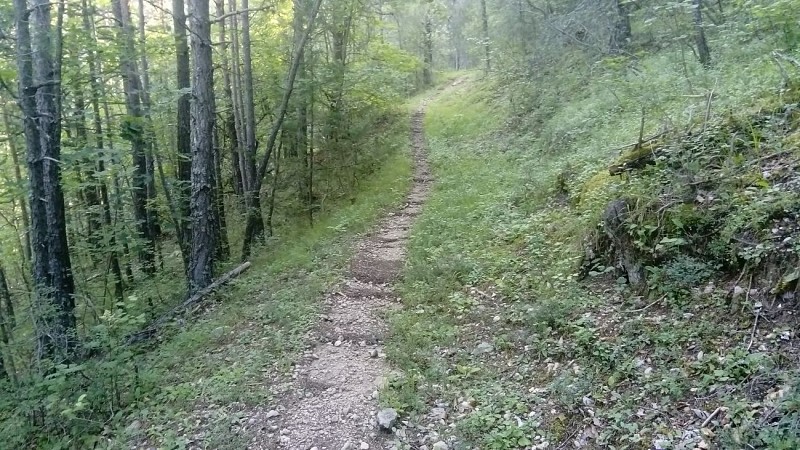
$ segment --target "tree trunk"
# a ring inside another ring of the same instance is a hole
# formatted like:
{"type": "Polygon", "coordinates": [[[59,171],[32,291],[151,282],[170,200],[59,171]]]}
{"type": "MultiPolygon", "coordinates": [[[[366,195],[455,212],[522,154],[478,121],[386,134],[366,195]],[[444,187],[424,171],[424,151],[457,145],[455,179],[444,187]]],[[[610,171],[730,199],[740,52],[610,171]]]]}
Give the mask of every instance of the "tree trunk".
{"type": "Polygon", "coordinates": [[[702,5],[701,0],[692,0],[692,4],[695,32],[695,38],[697,49],[698,59],[705,69],[711,67],[711,54],[705,37],[702,13],[701,8],[702,5]]]}
{"type": "Polygon", "coordinates": [[[257,180],[256,165],[255,161],[257,146],[255,132],[254,90],[253,86],[250,29],[249,24],[249,0],[242,0],[243,11],[242,16],[242,81],[245,142],[244,156],[245,202],[247,222],[244,240],[246,241],[247,253],[243,246],[243,259],[249,257],[249,247],[253,241],[263,241],[265,229],[260,202],[260,192],[261,182],[257,180]]]}
{"type": "Polygon", "coordinates": [[[156,141],[154,128],[152,123],[150,90],[149,67],[147,56],[146,47],[144,0],[138,0],[138,18],[140,57],[141,62],[139,75],[141,82],[141,100],[145,118],[145,147],[147,199],[148,224],[151,234],[155,240],[156,249],[161,257],[161,265],[163,269],[163,257],[160,253],[160,242],[157,238],[162,234],[161,226],[157,210],[154,205],[157,197],[155,169],[155,163],[156,141]]]}
{"type": "Polygon", "coordinates": [[[214,241],[214,176],[213,133],[215,112],[212,56],[209,13],[209,0],[189,0],[191,31],[191,48],[195,68],[193,79],[191,109],[191,136],[192,158],[190,207],[192,223],[192,248],[190,262],[190,292],[194,293],[210,285],[213,280],[213,255],[216,243],[214,241]]]}
{"type": "Polygon", "coordinates": [[[624,2],[624,0],[614,0],[614,24],[610,41],[610,53],[615,54],[619,53],[626,47],[632,38],[632,34],[628,7],[624,2]]]}
{"type": "MultiPolygon", "coordinates": [[[[20,165],[18,151],[15,138],[14,138],[9,117],[10,113],[4,104],[3,111],[3,118],[4,126],[9,137],[8,142],[9,149],[14,171],[15,182],[21,187],[24,185],[20,165]]],[[[29,264],[31,260],[31,248],[30,229],[28,205],[24,195],[21,195],[19,199],[21,208],[21,218],[23,226],[23,243],[22,251],[24,263],[29,264]]]]}
{"type": "Polygon", "coordinates": [[[12,299],[8,285],[6,275],[3,266],[0,264],[0,314],[3,318],[4,323],[8,328],[12,328],[16,326],[16,317],[12,299]]]}
{"type": "Polygon", "coordinates": [[[189,228],[189,206],[191,175],[190,111],[190,62],[186,31],[186,18],[183,0],[173,0],[173,18],[174,36],[176,49],[177,87],[181,92],[177,105],[177,115],[176,146],[179,160],[178,165],[178,183],[179,189],[178,200],[180,216],[180,231],[183,244],[181,249],[184,262],[188,263],[190,248],[191,232],[189,228]]]}
{"type": "Polygon", "coordinates": [[[485,64],[485,70],[487,74],[491,71],[491,49],[489,35],[488,21],[488,17],[486,5],[486,0],[480,0],[481,14],[481,21],[483,36],[483,41],[485,64]]]}
{"type": "MultiPolygon", "coordinates": [[[[79,178],[83,172],[86,178],[82,182],[81,194],[86,206],[87,232],[87,239],[93,250],[92,260],[96,259],[98,255],[104,252],[102,244],[102,222],[100,200],[96,182],[94,162],[86,156],[77,166],[79,178]]],[[[85,102],[82,89],[83,80],[79,79],[77,84],[71,89],[74,93],[76,117],[74,121],[76,142],[79,151],[87,153],[89,145],[88,132],[86,127],[85,102]]]]}
{"type": "MultiPolygon", "coordinates": [[[[264,155],[258,167],[256,178],[256,186],[255,193],[259,192],[268,168],[277,137],[286,115],[299,68],[304,55],[304,49],[313,29],[314,23],[323,0],[316,0],[309,14],[304,33],[299,37],[294,49],[290,69],[285,82],[283,96],[268,138],[264,155]]],[[[250,228],[255,226],[254,221],[259,219],[263,230],[263,218],[259,215],[258,219],[248,216],[242,251],[243,259],[249,256],[254,234],[250,228]]],[[[259,201],[257,194],[254,200],[259,201]]],[[[257,210],[260,210],[260,202],[257,210]]]]}
{"type": "Polygon", "coordinates": [[[31,238],[33,253],[33,276],[36,294],[34,309],[39,356],[56,356],[69,362],[76,345],[74,285],[67,241],[64,199],[60,179],[60,120],[58,79],[54,78],[56,71],[52,58],[53,44],[51,25],[50,4],[47,0],[34,0],[30,8],[25,0],[14,0],[17,38],[16,42],[20,104],[22,109],[27,152],[28,175],[30,180],[31,238]]]}
{"type": "Polygon", "coordinates": [[[433,25],[429,10],[425,16],[424,22],[423,49],[424,52],[423,57],[423,83],[425,86],[429,86],[433,84],[433,36],[433,25]]]}
{"type": "Polygon", "coordinates": [[[127,116],[122,126],[123,137],[130,141],[134,164],[132,193],[135,219],[139,236],[142,241],[139,256],[143,271],[148,275],[155,274],[155,256],[156,240],[149,212],[148,164],[146,154],[146,142],[144,134],[145,124],[145,116],[142,106],[142,87],[138,72],[136,60],[133,30],[131,23],[128,0],[112,0],[112,7],[118,28],[118,39],[122,47],[119,57],[120,71],[122,76],[127,116]]]}
{"type": "Polygon", "coordinates": [[[214,132],[214,185],[215,189],[214,202],[214,217],[216,221],[214,228],[216,232],[215,241],[217,244],[215,251],[215,259],[221,261],[229,259],[230,253],[230,249],[227,234],[227,224],[225,212],[224,190],[222,174],[222,141],[220,136],[221,132],[219,127],[215,127],[214,132]]]}
{"type": "MultiPolygon", "coordinates": [[[[11,296],[3,268],[0,264],[0,341],[3,345],[0,349],[8,347],[11,337],[12,328],[15,326],[11,296]],[[11,310],[3,310],[2,306],[6,304],[11,310]]],[[[13,380],[15,376],[12,363],[6,368],[3,356],[3,352],[0,350],[0,379],[6,378],[13,380]]]]}
{"type": "MultiPolygon", "coordinates": [[[[236,105],[233,98],[231,76],[228,58],[228,46],[226,26],[226,20],[221,20],[219,24],[219,41],[221,48],[220,55],[221,59],[220,63],[223,76],[223,94],[228,110],[225,115],[225,119],[224,126],[226,139],[230,142],[230,146],[232,177],[231,184],[235,194],[239,196],[243,194],[242,174],[239,162],[240,144],[238,137],[235,113],[236,105]]],[[[224,0],[217,0],[216,5],[216,13],[217,17],[223,17],[225,14],[224,0]]]]}

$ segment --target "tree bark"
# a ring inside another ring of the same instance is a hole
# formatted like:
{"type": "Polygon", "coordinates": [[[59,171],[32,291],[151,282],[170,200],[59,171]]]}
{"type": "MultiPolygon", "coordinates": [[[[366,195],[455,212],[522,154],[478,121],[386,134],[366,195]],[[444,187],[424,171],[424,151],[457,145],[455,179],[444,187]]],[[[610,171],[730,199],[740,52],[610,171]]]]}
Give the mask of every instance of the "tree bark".
{"type": "Polygon", "coordinates": [[[193,78],[191,109],[191,136],[192,158],[190,207],[192,223],[192,247],[189,272],[190,292],[195,293],[211,284],[213,277],[213,259],[215,247],[214,218],[214,163],[213,134],[215,114],[212,55],[209,13],[209,0],[190,0],[191,48],[195,68],[193,78]]]}
{"type": "Polygon", "coordinates": [[[178,198],[180,217],[180,229],[182,244],[181,249],[184,262],[187,263],[191,252],[189,244],[191,237],[189,214],[189,206],[191,175],[190,109],[190,85],[191,79],[189,51],[186,32],[186,17],[184,7],[184,0],[173,0],[173,22],[176,51],[176,68],[177,88],[181,91],[177,105],[177,117],[176,146],[178,154],[178,181],[179,191],[178,198]]]}
{"type": "Polygon", "coordinates": [[[698,58],[704,68],[710,68],[711,64],[711,54],[705,37],[702,13],[701,8],[701,0],[692,0],[693,15],[695,31],[695,40],[697,48],[698,58]]]}
{"type": "Polygon", "coordinates": [[[19,92],[26,140],[28,173],[30,181],[31,235],[33,254],[33,276],[35,287],[34,314],[39,356],[56,357],[64,361],[71,360],[76,344],[74,285],[67,240],[64,201],[60,177],[60,139],[59,80],[55,78],[56,68],[52,60],[54,49],[51,26],[50,3],[46,0],[33,0],[30,8],[25,0],[14,0],[17,41],[16,39],[19,92]]]}
{"type": "Polygon", "coordinates": [[[261,182],[257,179],[256,164],[255,160],[257,148],[255,133],[254,95],[252,69],[251,46],[249,19],[249,0],[242,0],[242,7],[244,11],[242,15],[242,68],[244,128],[245,134],[244,165],[243,170],[245,182],[245,202],[247,222],[245,232],[246,252],[243,246],[243,259],[249,258],[250,244],[255,241],[263,241],[265,229],[260,201],[260,192],[261,182]]]}

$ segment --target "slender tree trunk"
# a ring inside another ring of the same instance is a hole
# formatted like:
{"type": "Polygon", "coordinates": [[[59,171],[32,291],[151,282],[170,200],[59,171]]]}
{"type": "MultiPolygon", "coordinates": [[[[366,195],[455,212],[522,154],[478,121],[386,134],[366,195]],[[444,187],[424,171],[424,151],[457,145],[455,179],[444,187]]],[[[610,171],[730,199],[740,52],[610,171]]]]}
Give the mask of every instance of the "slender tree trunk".
{"type": "Polygon", "coordinates": [[[486,0],[480,0],[481,14],[481,21],[483,37],[484,57],[485,70],[487,74],[491,71],[491,48],[489,35],[488,18],[486,3],[486,0]]]}
{"type": "MultiPolygon", "coordinates": [[[[220,61],[223,77],[223,96],[225,100],[225,104],[228,109],[225,115],[224,129],[226,138],[230,142],[230,146],[232,177],[231,184],[235,194],[238,195],[243,195],[243,187],[242,174],[240,164],[240,143],[237,129],[236,118],[236,103],[233,99],[231,73],[228,57],[228,46],[226,24],[226,20],[221,20],[219,24],[219,40],[221,48],[220,55],[220,61]]],[[[223,17],[225,14],[224,0],[216,0],[216,13],[217,17],[223,17]]]]}
{"type": "Polygon", "coordinates": [[[423,84],[429,86],[433,84],[433,28],[432,19],[428,10],[425,16],[423,27],[424,27],[423,44],[423,84]]]}
{"type": "Polygon", "coordinates": [[[214,218],[216,219],[215,230],[217,234],[214,239],[217,244],[215,252],[215,259],[221,261],[229,259],[230,253],[230,249],[227,234],[227,224],[225,210],[224,190],[222,174],[222,143],[220,127],[215,127],[214,132],[214,180],[215,184],[214,209],[214,218]]]}
{"type": "Polygon", "coordinates": [[[124,282],[118,254],[116,232],[112,223],[108,191],[105,180],[99,178],[105,176],[105,150],[100,101],[103,91],[100,79],[100,70],[95,49],[97,44],[95,31],[91,20],[92,12],[86,0],[81,0],[83,30],[91,43],[88,52],[88,62],[90,74],[91,104],[93,116],[93,130],[96,148],[98,152],[97,169],[99,176],[96,182],[99,192],[102,208],[103,230],[109,237],[108,263],[113,277],[114,295],[117,300],[124,300],[124,282]]]}
{"type": "Polygon", "coordinates": [[[147,200],[148,224],[151,234],[155,240],[156,249],[161,259],[161,264],[163,269],[163,257],[160,253],[160,242],[157,238],[162,234],[161,226],[157,210],[154,204],[157,198],[155,167],[155,156],[157,144],[151,113],[149,66],[146,49],[146,43],[144,5],[144,0],[138,0],[138,18],[140,58],[141,101],[146,120],[145,125],[145,154],[147,175],[146,179],[147,193],[147,200]]]}
{"type": "MultiPolygon", "coordinates": [[[[102,90],[103,83],[99,82],[101,96],[97,97],[103,99],[102,105],[104,118],[106,122],[106,137],[108,141],[108,147],[112,156],[112,169],[111,178],[114,195],[114,213],[113,218],[109,222],[116,234],[120,229],[118,225],[120,216],[124,217],[122,187],[121,189],[120,176],[117,167],[120,165],[115,153],[113,133],[111,131],[112,123],[108,101],[103,88],[102,90]]],[[[134,284],[134,278],[131,259],[131,253],[129,243],[129,235],[127,227],[123,227],[120,238],[124,263],[124,269],[125,277],[129,285],[134,284]]],[[[98,62],[98,74],[102,73],[98,62]]]]}
{"type": "Polygon", "coordinates": [[[280,178],[280,162],[283,156],[281,154],[281,146],[280,143],[276,152],[275,163],[275,171],[273,179],[273,182],[270,194],[267,218],[267,231],[269,236],[273,236],[274,232],[273,227],[273,219],[275,207],[277,190],[280,178]]]}
{"type": "Polygon", "coordinates": [[[0,263],[0,313],[3,317],[6,325],[11,328],[16,327],[16,318],[15,311],[5,272],[3,267],[0,263]]]}
{"type": "MultiPolygon", "coordinates": [[[[0,350],[4,348],[7,349],[11,338],[12,328],[14,328],[15,324],[11,295],[8,286],[4,270],[0,264],[0,343],[2,343],[0,350]],[[7,305],[10,309],[4,310],[2,305],[7,305]]],[[[0,379],[6,378],[14,381],[15,375],[13,368],[13,364],[10,364],[6,367],[3,356],[3,352],[0,351],[0,379]]]]}
{"type": "Polygon", "coordinates": [[[52,37],[50,5],[46,0],[33,0],[30,8],[25,0],[14,0],[17,40],[16,40],[20,101],[23,115],[27,152],[28,173],[30,181],[31,235],[33,254],[33,276],[36,293],[34,308],[39,356],[57,356],[62,360],[70,360],[76,344],[74,285],[67,241],[64,199],[60,179],[60,142],[59,79],[55,78],[57,65],[53,61],[54,42],[52,37]]]}
{"type": "Polygon", "coordinates": [[[612,54],[620,53],[628,44],[632,37],[632,33],[628,7],[624,2],[624,0],[614,0],[614,25],[609,47],[612,54]]]}
{"type": "Polygon", "coordinates": [[[248,178],[248,172],[246,168],[246,137],[244,112],[243,87],[240,62],[239,17],[236,0],[230,0],[231,4],[230,21],[231,19],[232,53],[232,61],[231,65],[232,69],[233,109],[239,147],[238,158],[239,171],[242,178],[243,194],[246,194],[250,181],[248,178]]]}
{"type": "Polygon", "coordinates": [[[256,165],[255,161],[257,146],[255,132],[254,90],[253,85],[251,49],[249,18],[249,0],[242,0],[242,7],[244,11],[242,15],[242,81],[245,140],[244,158],[245,190],[246,224],[243,252],[243,259],[249,256],[250,243],[257,241],[263,241],[265,229],[260,200],[260,191],[261,183],[257,180],[256,165]]]}
{"type": "MultiPolygon", "coordinates": [[[[258,166],[254,192],[259,192],[268,168],[273,149],[287,113],[296,78],[301,62],[304,57],[304,50],[313,29],[314,23],[323,0],[316,0],[309,14],[305,30],[298,39],[294,49],[289,72],[286,79],[282,99],[275,117],[276,117],[269,134],[263,158],[258,166]]],[[[248,257],[251,249],[254,234],[247,231],[255,225],[250,220],[260,220],[263,229],[263,218],[257,218],[249,216],[244,237],[242,254],[244,259],[248,257]]]]}
{"type": "MultiPolygon", "coordinates": [[[[100,200],[96,182],[96,175],[93,161],[87,157],[77,166],[79,178],[84,172],[85,178],[82,184],[81,194],[86,206],[87,231],[88,241],[93,249],[93,260],[105,250],[102,244],[102,221],[100,200]]],[[[75,139],[80,151],[86,151],[89,145],[88,132],[86,127],[85,104],[82,88],[83,80],[78,80],[77,85],[73,86],[75,101],[75,139]]]]}
{"type": "Polygon", "coordinates": [[[134,167],[132,192],[134,211],[139,236],[142,241],[139,256],[143,271],[149,276],[155,273],[155,258],[156,240],[149,212],[148,164],[146,153],[146,142],[144,133],[145,125],[145,116],[141,102],[142,88],[136,64],[133,29],[131,24],[128,0],[112,0],[112,7],[118,28],[118,40],[122,46],[119,59],[121,73],[125,95],[125,102],[128,117],[123,125],[123,134],[131,143],[134,167]]]}
{"type": "Polygon", "coordinates": [[[693,15],[695,31],[695,39],[697,48],[698,58],[703,67],[710,68],[711,64],[711,57],[710,50],[707,43],[704,30],[703,20],[701,8],[702,4],[701,0],[692,0],[693,15]]]}
{"type": "Polygon", "coordinates": [[[213,135],[215,112],[212,55],[209,13],[209,0],[189,0],[191,30],[191,48],[195,69],[192,90],[191,113],[191,145],[192,149],[191,196],[190,207],[192,223],[192,248],[190,262],[190,292],[194,293],[212,283],[213,274],[213,259],[215,246],[214,219],[214,174],[213,135]]]}
{"type": "Polygon", "coordinates": [[[179,159],[178,166],[178,181],[179,191],[178,198],[180,217],[180,231],[183,244],[181,248],[183,258],[187,268],[190,251],[191,232],[189,226],[189,206],[191,175],[190,109],[190,62],[186,31],[186,19],[183,0],[173,0],[173,16],[174,36],[176,49],[177,87],[181,92],[177,105],[177,116],[176,145],[179,159]]]}
{"type": "MultiPolygon", "coordinates": [[[[14,171],[15,181],[19,187],[24,185],[21,171],[18,151],[15,138],[14,138],[9,117],[9,112],[4,104],[3,111],[3,116],[4,126],[9,137],[8,144],[14,171]]],[[[23,226],[23,244],[22,248],[23,258],[25,265],[29,264],[31,260],[31,248],[30,229],[28,205],[24,195],[19,198],[21,210],[21,218],[23,226]]]]}

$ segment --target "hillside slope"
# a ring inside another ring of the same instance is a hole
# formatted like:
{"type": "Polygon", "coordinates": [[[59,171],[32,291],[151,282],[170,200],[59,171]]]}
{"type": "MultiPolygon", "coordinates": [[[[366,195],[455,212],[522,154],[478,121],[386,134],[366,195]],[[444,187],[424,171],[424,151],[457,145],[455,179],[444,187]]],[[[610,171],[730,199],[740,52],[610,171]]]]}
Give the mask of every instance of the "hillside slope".
{"type": "MultiPolygon", "coordinates": [[[[712,93],[695,103],[706,112],[683,125],[665,125],[650,132],[637,109],[626,107],[611,115],[601,108],[603,79],[589,88],[589,93],[561,104],[537,122],[541,109],[520,113],[513,108],[516,91],[476,77],[430,105],[426,123],[435,185],[428,203],[412,233],[403,288],[405,309],[393,316],[388,355],[402,371],[380,398],[409,418],[409,427],[396,436],[400,448],[423,448],[440,441],[454,448],[506,449],[559,448],[797,448],[799,420],[796,303],[800,200],[797,140],[800,124],[795,89],[765,90],[754,99],[732,95],[735,79],[722,99],[712,93]]],[[[649,106],[666,109],[678,106],[662,103],[649,106]]]]}

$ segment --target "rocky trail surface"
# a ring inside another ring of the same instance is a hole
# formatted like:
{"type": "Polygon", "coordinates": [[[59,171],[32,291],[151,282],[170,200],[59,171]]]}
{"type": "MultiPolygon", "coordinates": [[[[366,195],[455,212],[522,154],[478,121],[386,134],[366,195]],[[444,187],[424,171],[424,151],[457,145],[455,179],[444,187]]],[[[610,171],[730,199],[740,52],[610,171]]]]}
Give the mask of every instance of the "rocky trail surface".
{"type": "MultiPolygon", "coordinates": [[[[253,431],[249,449],[333,450],[385,448],[391,438],[389,433],[382,432],[378,420],[378,390],[388,381],[391,370],[383,351],[383,342],[387,329],[384,317],[387,312],[400,307],[400,301],[391,288],[402,269],[409,230],[429,192],[431,180],[425,154],[425,140],[423,126],[425,107],[424,102],[412,117],[412,147],[415,166],[413,187],[402,208],[387,215],[374,230],[357,243],[347,278],[325,296],[325,312],[320,322],[308,336],[311,345],[296,366],[291,380],[273,388],[277,397],[276,408],[260,410],[250,419],[248,427],[253,431]]],[[[392,416],[381,419],[393,421],[392,416]]]]}

